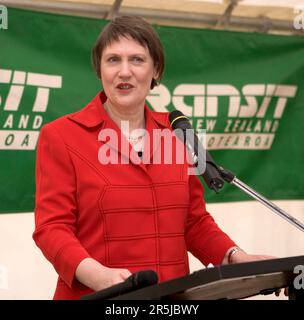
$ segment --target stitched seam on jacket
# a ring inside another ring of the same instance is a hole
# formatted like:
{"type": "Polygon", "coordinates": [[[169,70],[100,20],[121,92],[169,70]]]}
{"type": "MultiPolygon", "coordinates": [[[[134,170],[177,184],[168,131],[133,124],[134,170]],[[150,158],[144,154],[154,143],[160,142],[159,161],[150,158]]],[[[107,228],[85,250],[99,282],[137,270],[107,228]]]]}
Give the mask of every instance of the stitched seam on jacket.
{"type": "Polygon", "coordinates": [[[145,188],[158,187],[175,186],[173,185],[182,186],[187,186],[188,184],[188,182],[184,181],[174,181],[176,182],[171,182],[155,183],[147,184],[143,186],[144,185],[111,185],[111,188],[122,188],[126,187],[131,188],[145,188]]]}
{"type": "MultiPolygon", "coordinates": [[[[74,242],[69,242],[67,243],[60,248],[57,252],[54,258],[55,263],[56,265],[58,257],[62,252],[63,250],[70,246],[72,247],[76,245],[75,244],[74,242]]],[[[81,246],[81,244],[78,245],[81,246]]],[[[83,249],[85,250],[84,247],[83,249]]]]}
{"type": "Polygon", "coordinates": [[[160,272],[159,267],[160,257],[159,240],[157,236],[159,233],[159,220],[158,213],[157,200],[156,193],[154,185],[152,185],[151,188],[152,192],[152,196],[153,206],[155,213],[154,213],[155,231],[156,238],[155,240],[156,258],[157,266],[157,270],[158,274],[160,272]]]}
{"type": "Polygon", "coordinates": [[[144,262],[137,262],[133,263],[129,262],[125,262],[119,263],[120,262],[110,263],[107,265],[110,267],[119,267],[121,266],[125,268],[131,267],[144,266],[153,266],[151,265],[158,266],[156,265],[163,266],[167,266],[180,265],[184,264],[185,266],[185,260],[183,259],[177,259],[179,260],[174,260],[162,261],[156,262],[151,260],[151,261],[148,260],[144,262]]]}
{"type": "Polygon", "coordinates": [[[98,205],[99,211],[103,224],[103,233],[105,252],[105,257],[106,265],[110,265],[110,257],[109,246],[107,238],[107,231],[106,220],[103,213],[104,213],[104,210],[102,205],[102,201],[105,195],[105,194],[110,187],[109,184],[107,187],[106,185],[98,200],[98,205]]]}
{"type": "Polygon", "coordinates": [[[184,237],[184,233],[182,232],[176,232],[174,233],[154,233],[138,235],[133,235],[115,236],[106,236],[108,241],[115,241],[132,240],[147,239],[166,238],[180,237],[184,237]]]}
{"type": "MultiPolygon", "coordinates": [[[[148,211],[151,213],[152,213],[156,210],[154,208],[148,207],[141,207],[139,208],[121,208],[107,209],[103,209],[103,213],[108,214],[119,214],[123,212],[125,213],[132,212],[137,212],[148,211]]],[[[189,206],[185,204],[181,204],[179,205],[166,205],[160,206],[160,204],[157,208],[158,210],[173,209],[183,209],[188,207],[189,206]]]]}
{"type": "Polygon", "coordinates": [[[104,253],[103,255],[106,262],[107,265],[109,261],[108,256],[108,250],[109,250],[107,241],[106,239],[107,235],[107,231],[105,218],[103,212],[102,204],[102,200],[106,192],[106,191],[109,187],[110,186],[105,186],[100,194],[98,198],[98,207],[100,219],[102,223],[101,226],[102,224],[103,233],[102,231],[103,236],[100,238],[103,238],[104,248],[104,253]]]}
{"type": "Polygon", "coordinates": [[[100,175],[107,184],[110,184],[109,180],[93,165],[90,161],[77,151],[71,147],[72,146],[66,144],[67,149],[72,153],[74,154],[83,161],[90,167],[99,175],[100,175]]]}

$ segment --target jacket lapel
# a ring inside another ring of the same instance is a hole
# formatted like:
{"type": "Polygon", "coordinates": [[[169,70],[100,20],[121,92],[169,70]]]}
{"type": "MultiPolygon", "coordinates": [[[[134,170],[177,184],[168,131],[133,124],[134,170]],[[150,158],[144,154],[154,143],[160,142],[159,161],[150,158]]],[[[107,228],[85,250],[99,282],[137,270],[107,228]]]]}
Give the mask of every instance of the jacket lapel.
{"type": "Polygon", "coordinates": [[[145,137],[145,142],[143,155],[142,159],[139,158],[136,152],[132,151],[132,147],[120,129],[112,119],[108,115],[103,106],[103,104],[107,98],[104,92],[100,92],[88,105],[81,110],[68,116],[68,118],[76,123],[89,129],[100,126],[100,130],[98,135],[98,139],[101,143],[106,144],[120,156],[120,163],[128,163],[128,161],[139,166],[146,171],[146,167],[145,164],[152,162],[156,152],[160,152],[160,139],[153,140],[153,133],[155,129],[159,130],[168,127],[168,113],[160,113],[152,112],[146,105],[145,107],[146,129],[148,134],[145,137]],[[117,138],[109,138],[109,133],[117,138]]]}

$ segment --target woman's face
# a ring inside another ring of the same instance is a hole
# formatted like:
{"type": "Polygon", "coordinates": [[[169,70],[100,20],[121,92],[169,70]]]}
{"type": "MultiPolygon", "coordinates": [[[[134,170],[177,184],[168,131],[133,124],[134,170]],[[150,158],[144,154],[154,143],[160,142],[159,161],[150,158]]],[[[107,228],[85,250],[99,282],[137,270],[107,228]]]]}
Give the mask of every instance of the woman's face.
{"type": "Polygon", "coordinates": [[[112,43],[105,48],[101,57],[101,78],[104,90],[108,98],[108,102],[114,107],[134,108],[143,107],[145,102],[145,99],[149,92],[152,79],[156,74],[153,61],[149,53],[149,50],[131,38],[120,37],[119,40],[112,43]]]}

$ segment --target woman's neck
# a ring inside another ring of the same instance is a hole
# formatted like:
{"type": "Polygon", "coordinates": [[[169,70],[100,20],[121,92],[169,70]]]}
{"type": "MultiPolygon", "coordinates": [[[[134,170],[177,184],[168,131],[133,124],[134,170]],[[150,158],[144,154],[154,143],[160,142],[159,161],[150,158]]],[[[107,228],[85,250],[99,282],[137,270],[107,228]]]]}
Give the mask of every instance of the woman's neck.
{"type": "Polygon", "coordinates": [[[104,105],[105,109],[111,118],[123,132],[125,135],[125,125],[122,127],[122,121],[124,121],[124,125],[127,121],[128,122],[129,134],[128,132],[129,136],[131,134],[133,130],[140,129],[144,129],[145,127],[145,123],[144,108],[142,107],[135,109],[130,109],[115,107],[114,108],[108,100],[104,103],[104,105]]]}

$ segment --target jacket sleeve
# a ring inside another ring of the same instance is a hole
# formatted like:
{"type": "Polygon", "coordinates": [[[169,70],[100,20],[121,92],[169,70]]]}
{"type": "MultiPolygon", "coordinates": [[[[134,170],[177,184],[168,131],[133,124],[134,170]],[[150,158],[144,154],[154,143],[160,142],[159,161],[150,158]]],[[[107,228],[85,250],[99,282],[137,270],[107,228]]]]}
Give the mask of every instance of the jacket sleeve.
{"type": "Polygon", "coordinates": [[[217,265],[221,263],[228,249],[237,245],[230,238],[230,237],[221,230],[215,222],[212,216],[207,212],[203,196],[204,196],[203,188],[200,181],[197,176],[193,175],[189,175],[190,201],[190,206],[186,224],[186,241],[187,249],[206,266],[210,263],[217,265]]]}
{"type": "Polygon", "coordinates": [[[36,166],[36,195],[35,218],[35,230],[32,237],[45,256],[52,264],[59,275],[70,287],[72,287],[76,269],[79,263],[85,258],[90,257],[75,235],[77,230],[76,182],[74,168],[70,157],[64,142],[54,127],[47,125],[42,128],[39,139],[37,151],[36,166]]]}

